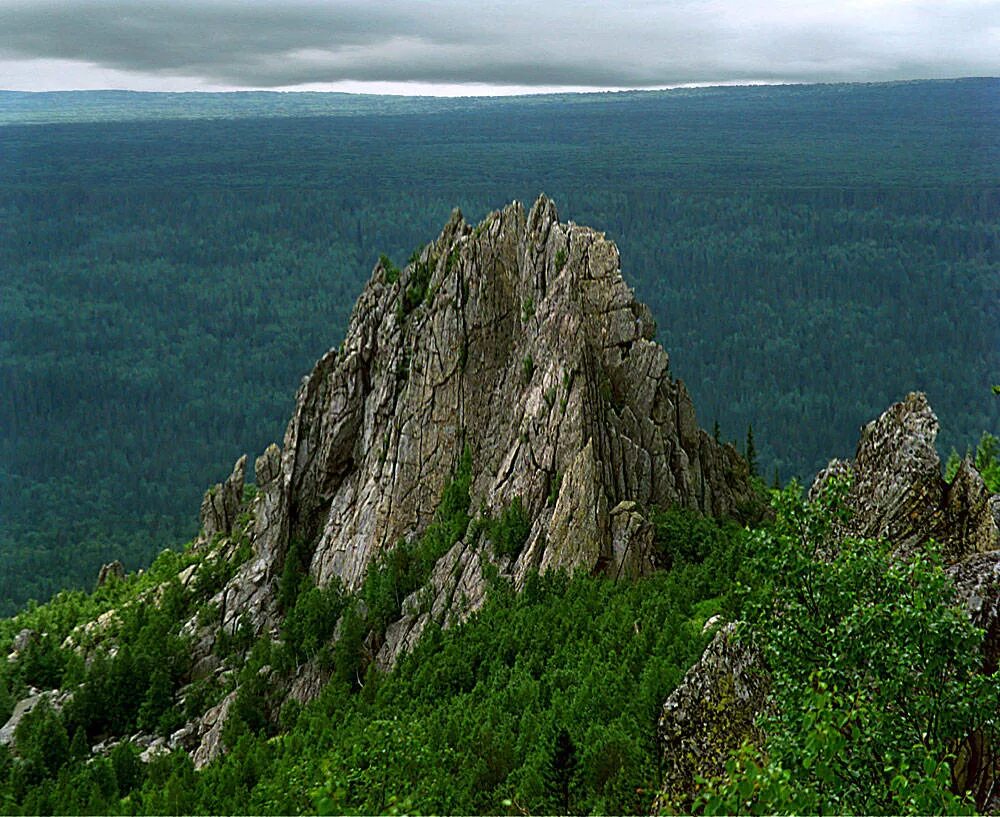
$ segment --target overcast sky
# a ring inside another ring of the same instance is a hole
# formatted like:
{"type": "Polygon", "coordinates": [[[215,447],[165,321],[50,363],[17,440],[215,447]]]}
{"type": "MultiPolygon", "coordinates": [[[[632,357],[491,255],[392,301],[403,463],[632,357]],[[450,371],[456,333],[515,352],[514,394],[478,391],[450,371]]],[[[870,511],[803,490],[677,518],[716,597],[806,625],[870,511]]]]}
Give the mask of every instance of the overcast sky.
{"type": "Polygon", "coordinates": [[[334,90],[440,94],[653,87],[708,83],[862,81],[1000,75],[1000,0],[676,0],[627,2],[580,0],[392,0],[0,0],[0,88],[24,90],[127,88],[141,90],[334,90]]]}

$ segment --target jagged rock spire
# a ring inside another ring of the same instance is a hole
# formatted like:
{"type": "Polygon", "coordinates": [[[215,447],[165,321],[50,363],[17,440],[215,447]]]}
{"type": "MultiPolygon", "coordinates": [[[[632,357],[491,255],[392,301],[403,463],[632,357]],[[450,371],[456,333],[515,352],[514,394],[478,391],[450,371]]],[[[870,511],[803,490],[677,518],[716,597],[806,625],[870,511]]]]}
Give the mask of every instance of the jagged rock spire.
{"type": "Polygon", "coordinates": [[[751,495],[746,466],[732,446],[721,446],[699,428],[685,385],[670,378],[668,354],[654,341],[655,323],[622,278],[618,248],[600,232],[560,221],[554,202],[542,195],[527,213],[517,201],[472,227],[457,209],[437,239],[400,273],[380,263],[357,302],[343,344],[322,357],[300,387],[279,458],[261,491],[255,542],[258,558],[225,600],[229,617],[266,610],[290,540],[301,539],[313,554],[310,571],[321,586],[336,577],[350,589],[359,587],[372,560],[403,537],[419,534],[431,520],[442,491],[466,445],[473,455],[473,505],[495,514],[519,497],[533,522],[526,548],[506,569],[519,583],[532,568],[565,567],[635,575],[648,568],[651,533],[643,512],[651,506],[681,505],[713,514],[735,514],[751,495]]]}

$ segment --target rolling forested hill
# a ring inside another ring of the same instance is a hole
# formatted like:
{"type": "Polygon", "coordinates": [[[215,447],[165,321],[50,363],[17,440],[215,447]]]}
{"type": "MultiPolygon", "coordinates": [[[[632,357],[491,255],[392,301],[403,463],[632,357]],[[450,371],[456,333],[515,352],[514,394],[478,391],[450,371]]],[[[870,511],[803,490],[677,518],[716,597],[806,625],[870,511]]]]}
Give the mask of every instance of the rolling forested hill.
{"type": "Polygon", "coordinates": [[[191,537],[201,491],[227,473],[235,457],[281,437],[297,383],[318,355],[339,341],[355,299],[380,252],[401,262],[459,206],[472,220],[509,199],[533,200],[541,189],[556,199],[564,218],[603,227],[621,248],[625,277],[652,308],[676,375],[686,380],[706,426],[717,420],[724,438],[743,441],[751,422],[762,472],[806,478],[833,455],[850,455],[858,425],[912,388],[927,391],[943,422],[942,445],[963,450],[1000,422],[990,387],[1000,368],[1000,80],[745,88],[470,101],[352,100],[241,95],[227,118],[217,96],[121,95],[0,95],[0,252],[0,614],[69,584],[90,584],[100,563],[116,557],[136,567],[165,545],[191,537]]]}

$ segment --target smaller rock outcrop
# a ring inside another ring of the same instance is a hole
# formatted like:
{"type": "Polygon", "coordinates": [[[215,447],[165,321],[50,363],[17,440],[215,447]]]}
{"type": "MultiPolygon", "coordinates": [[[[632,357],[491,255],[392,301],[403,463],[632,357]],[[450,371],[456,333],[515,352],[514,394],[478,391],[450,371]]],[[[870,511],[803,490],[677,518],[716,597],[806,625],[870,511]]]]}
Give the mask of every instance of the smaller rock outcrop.
{"type": "Polygon", "coordinates": [[[23,719],[41,705],[46,704],[58,712],[71,697],[71,693],[58,690],[39,690],[32,687],[28,689],[28,694],[16,704],[10,717],[0,729],[0,747],[14,745],[17,727],[23,719]]]}
{"type": "MultiPolygon", "coordinates": [[[[983,672],[993,673],[1000,662],[1000,495],[991,495],[971,462],[963,462],[951,483],[944,482],[935,443],[939,423],[923,394],[912,393],[863,428],[854,460],[833,460],[814,480],[809,495],[811,502],[833,477],[847,477],[850,485],[844,501],[849,513],[834,534],[832,548],[841,536],[884,539],[894,544],[896,557],[906,559],[933,539],[941,545],[959,604],[965,607],[974,623],[986,632],[983,648],[983,672]]],[[[691,805],[694,778],[720,776],[726,760],[745,739],[759,744],[763,737],[753,725],[766,706],[767,672],[758,653],[734,640],[732,625],[721,630],[665,705],[659,726],[664,745],[664,782],[658,803],[682,810],[691,805]]],[[[972,733],[955,749],[954,778],[958,787],[973,792],[978,804],[986,803],[997,780],[997,751],[983,734],[972,733]]]]}
{"type": "Polygon", "coordinates": [[[102,565],[99,572],[97,582],[97,587],[100,588],[109,582],[124,579],[125,575],[125,569],[123,565],[119,560],[102,565]]]}
{"type": "Polygon", "coordinates": [[[726,624],[718,631],[698,662],[691,668],[666,702],[657,727],[664,761],[664,784],[653,810],[657,812],[668,806],[677,813],[689,812],[693,804],[693,779],[709,770],[721,771],[734,748],[746,741],[757,744],[763,740],[755,721],[765,709],[770,684],[759,653],[752,645],[736,637],[736,624],[726,624]]]}
{"type": "Polygon", "coordinates": [[[971,462],[963,461],[952,483],[946,483],[941,476],[941,463],[935,447],[939,424],[923,393],[912,393],[863,428],[854,461],[833,460],[817,477],[810,491],[813,499],[832,476],[847,475],[852,485],[844,501],[851,515],[838,533],[860,537],[885,539],[893,543],[901,557],[914,552],[932,538],[940,544],[949,563],[956,563],[973,554],[1000,549],[1000,496],[991,495],[971,462]]]}
{"type": "Polygon", "coordinates": [[[222,483],[217,484],[205,492],[200,511],[201,535],[202,540],[210,540],[218,534],[227,536],[231,534],[242,504],[247,456],[243,455],[237,460],[229,477],[222,483]]]}

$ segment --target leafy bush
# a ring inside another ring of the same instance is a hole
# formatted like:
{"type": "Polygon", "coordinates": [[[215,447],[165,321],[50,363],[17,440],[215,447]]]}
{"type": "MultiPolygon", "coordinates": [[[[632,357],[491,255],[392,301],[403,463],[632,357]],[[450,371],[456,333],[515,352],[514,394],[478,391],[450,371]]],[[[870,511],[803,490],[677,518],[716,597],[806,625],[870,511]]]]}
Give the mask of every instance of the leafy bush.
{"type": "Polygon", "coordinates": [[[336,580],[324,589],[310,586],[299,594],[295,605],[288,613],[283,623],[282,628],[286,642],[298,661],[315,658],[321,649],[329,640],[345,605],[342,585],[336,580]]]}
{"type": "Polygon", "coordinates": [[[522,361],[522,378],[525,385],[531,381],[535,368],[534,360],[532,354],[527,354],[522,361]]]}
{"type": "Polygon", "coordinates": [[[404,318],[424,302],[427,296],[433,267],[430,261],[423,263],[415,253],[411,260],[412,271],[402,298],[401,313],[404,318]]]}
{"type": "Polygon", "coordinates": [[[654,558],[657,566],[668,570],[679,562],[700,563],[708,554],[716,551],[734,538],[735,530],[739,528],[734,521],[707,517],[694,510],[678,507],[664,509],[655,509],[649,514],[654,527],[654,558]]]}
{"type": "Polygon", "coordinates": [[[753,588],[745,607],[752,632],[771,671],[774,709],[761,720],[767,744],[761,748],[746,746],[731,760],[723,777],[709,783],[698,804],[707,813],[828,813],[930,813],[970,811],[975,805],[962,790],[953,793],[951,759],[969,734],[978,731],[996,740],[995,714],[1000,706],[999,678],[981,675],[983,632],[974,627],[964,611],[954,606],[954,589],[934,543],[905,561],[893,557],[890,543],[848,538],[831,542],[831,522],[842,513],[839,501],[844,486],[834,484],[817,503],[804,504],[795,485],[776,497],[777,520],[770,530],[756,532],[748,543],[746,577],[753,588]]]}

